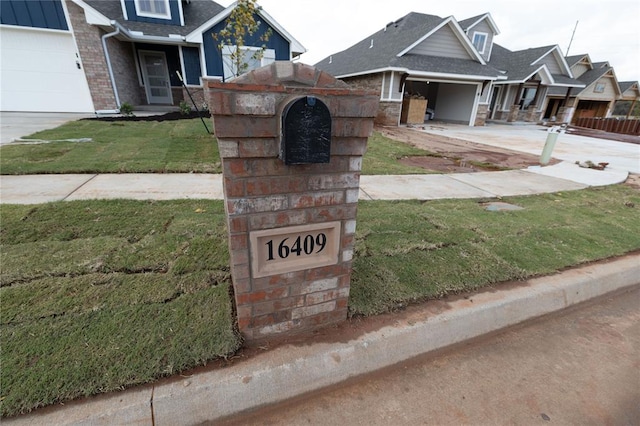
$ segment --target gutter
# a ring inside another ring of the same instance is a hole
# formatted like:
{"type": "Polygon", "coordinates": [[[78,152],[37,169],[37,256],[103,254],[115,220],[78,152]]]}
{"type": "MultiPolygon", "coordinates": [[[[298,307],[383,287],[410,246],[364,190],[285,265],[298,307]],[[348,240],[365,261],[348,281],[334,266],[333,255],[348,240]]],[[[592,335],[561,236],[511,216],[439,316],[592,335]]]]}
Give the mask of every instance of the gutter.
{"type": "Polygon", "coordinates": [[[121,105],[116,84],[112,66],[110,61],[110,57],[109,52],[107,46],[107,39],[120,34],[121,26],[115,21],[111,21],[111,25],[117,29],[114,32],[103,35],[101,38],[107,66],[116,102],[117,110],[106,110],[96,111],[96,114],[103,113],[118,113],[121,111],[119,109],[121,105]]]}

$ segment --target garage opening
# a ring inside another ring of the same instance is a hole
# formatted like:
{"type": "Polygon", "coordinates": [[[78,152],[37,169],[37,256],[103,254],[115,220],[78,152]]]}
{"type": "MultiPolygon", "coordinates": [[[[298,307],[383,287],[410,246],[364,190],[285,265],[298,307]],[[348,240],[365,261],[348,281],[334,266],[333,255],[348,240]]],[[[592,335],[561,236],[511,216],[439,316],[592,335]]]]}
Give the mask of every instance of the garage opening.
{"type": "Polygon", "coordinates": [[[436,120],[453,123],[468,124],[472,123],[472,116],[474,108],[476,89],[476,85],[428,81],[407,80],[405,87],[405,97],[421,97],[427,100],[425,112],[425,122],[432,120],[436,120]]]}

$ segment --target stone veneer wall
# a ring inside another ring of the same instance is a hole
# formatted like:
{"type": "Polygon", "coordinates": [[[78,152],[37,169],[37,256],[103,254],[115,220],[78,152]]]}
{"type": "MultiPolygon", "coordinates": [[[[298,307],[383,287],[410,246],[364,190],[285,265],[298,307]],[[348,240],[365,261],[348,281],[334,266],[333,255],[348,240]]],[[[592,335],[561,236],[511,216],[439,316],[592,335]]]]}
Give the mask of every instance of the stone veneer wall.
{"type": "Polygon", "coordinates": [[[476,117],[474,122],[474,126],[485,126],[489,111],[489,105],[487,104],[479,104],[477,110],[477,112],[476,117]]]}
{"type": "Polygon", "coordinates": [[[229,237],[230,260],[239,328],[245,338],[251,340],[309,331],[346,319],[355,234],[360,172],[368,138],[372,132],[374,118],[378,109],[379,94],[353,89],[328,74],[306,65],[288,62],[276,62],[268,66],[258,69],[227,83],[207,81],[207,92],[223,167],[223,177],[229,237]],[[336,264],[260,277],[253,277],[252,259],[251,232],[301,225],[319,224],[337,221],[341,224],[336,264]],[[319,164],[287,165],[279,158],[281,134],[281,113],[288,103],[305,96],[313,96],[321,100],[329,109],[332,119],[330,163],[319,164]]]}
{"type": "MultiPolygon", "coordinates": [[[[375,118],[375,125],[392,126],[398,126],[400,122],[400,117],[402,108],[402,104],[401,100],[396,102],[380,100],[378,111],[375,118]]],[[[351,86],[357,89],[367,90],[376,93],[381,93],[383,80],[383,74],[379,73],[363,76],[353,77],[342,79],[351,86]]]]}

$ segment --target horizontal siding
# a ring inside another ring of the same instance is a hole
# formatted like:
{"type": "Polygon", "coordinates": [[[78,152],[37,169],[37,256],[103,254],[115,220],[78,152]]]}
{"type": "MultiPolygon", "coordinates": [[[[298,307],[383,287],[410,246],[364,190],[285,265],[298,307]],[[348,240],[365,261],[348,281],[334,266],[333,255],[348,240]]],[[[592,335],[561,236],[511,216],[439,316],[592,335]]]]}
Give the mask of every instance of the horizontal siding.
{"type": "Polygon", "coordinates": [[[416,54],[463,59],[470,59],[470,56],[454,33],[449,25],[445,25],[433,34],[412,49],[409,53],[416,54]]]}
{"type": "Polygon", "coordinates": [[[590,69],[587,65],[583,64],[576,64],[571,68],[574,78],[577,78],[586,72],[590,70],[590,69]]]}
{"type": "Polygon", "coordinates": [[[0,0],[0,23],[7,25],[11,25],[49,29],[64,30],[69,30],[66,20],[63,7],[60,0],[0,0]]]}
{"type": "Polygon", "coordinates": [[[610,77],[603,77],[598,80],[587,88],[580,96],[581,99],[598,100],[603,100],[607,101],[612,100],[617,98],[617,94],[614,87],[615,81],[610,77]],[[605,84],[604,92],[601,93],[595,92],[595,89],[598,84],[605,84]]]}
{"type": "Polygon", "coordinates": [[[492,46],[494,35],[491,28],[485,19],[471,29],[468,34],[470,42],[473,42],[473,36],[474,32],[481,32],[487,34],[487,39],[484,51],[481,55],[484,59],[488,61],[492,46]]]}
{"type": "Polygon", "coordinates": [[[541,64],[545,64],[549,70],[552,74],[563,74],[563,72],[555,57],[555,56],[552,52],[548,54],[539,62],[541,64]]]}

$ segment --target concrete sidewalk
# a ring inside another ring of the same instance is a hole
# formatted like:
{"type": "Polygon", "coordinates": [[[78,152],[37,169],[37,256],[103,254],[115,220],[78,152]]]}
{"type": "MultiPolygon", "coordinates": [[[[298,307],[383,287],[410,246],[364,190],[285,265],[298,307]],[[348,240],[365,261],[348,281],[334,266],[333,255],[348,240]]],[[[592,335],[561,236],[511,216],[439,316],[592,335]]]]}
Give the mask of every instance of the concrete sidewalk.
{"type": "MultiPolygon", "coordinates": [[[[387,200],[410,199],[424,200],[462,198],[487,198],[544,193],[583,189],[592,186],[603,186],[624,182],[629,174],[625,170],[615,169],[601,171],[582,168],[574,164],[564,162],[553,166],[537,167],[521,170],[453,174],[361,176],[360,200],[387,200]]],[[[35,204],[48,202],[97,199],[165,200],[170,199],[223,199],[222,176],[213,174],[76,174],[72,175],[52,175],[0,176],[0,203],[13,204],[35,204]]]]}

